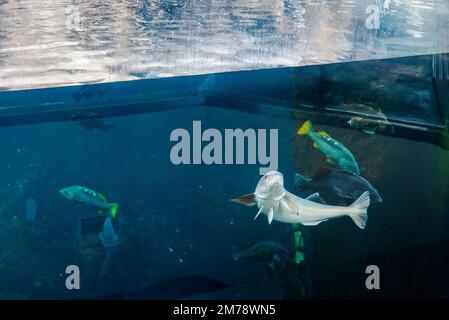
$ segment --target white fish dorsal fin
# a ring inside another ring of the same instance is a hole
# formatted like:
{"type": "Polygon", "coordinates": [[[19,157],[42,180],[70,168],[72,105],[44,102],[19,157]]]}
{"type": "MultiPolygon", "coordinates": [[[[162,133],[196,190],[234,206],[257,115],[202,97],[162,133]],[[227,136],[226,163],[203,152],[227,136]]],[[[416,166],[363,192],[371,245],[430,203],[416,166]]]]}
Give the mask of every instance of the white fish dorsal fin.
{"type": "Polygon", "coordinates": [[[262,212],[264,207],[262,205],[258,212],[254,218],[254,222],[262,212]]]}
{"type": "Polygon", "coordinates": [[[317,192],[315,193],[314,193],[305,198],[305,199],[310,201],[319,202],[320,200],[320,196],[318,192],[317,192]]]}
{"type": "Polygon", "coordinates": [[[270,208],[268,214],[268,223],[271,224],[273,220],[274,212],[273,208],[270,208]]]}

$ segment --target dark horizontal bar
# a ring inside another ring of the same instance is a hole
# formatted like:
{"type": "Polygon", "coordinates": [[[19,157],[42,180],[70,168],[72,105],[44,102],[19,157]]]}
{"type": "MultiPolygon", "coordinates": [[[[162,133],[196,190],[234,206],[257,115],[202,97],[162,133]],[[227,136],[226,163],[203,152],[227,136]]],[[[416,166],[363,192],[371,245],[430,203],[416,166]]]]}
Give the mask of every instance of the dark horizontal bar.
{"type": "MultiPolygon", "coordinates": [[[[347,122],[354,114],[343,112],[320,109],[316,110],[311,106],[304,105],[294,109],[287,105],[280,103],[274,104],[258,102],[251,99],[243,101],[240,99],[233,99],[228,96],[206,96],[204,102],[205,106],[229,109],[234,109],[251,113],[260,113],[270,115],[302,120],[313,119],[313,122],[337,127],[355,130],[348,126],[347,122]]],[[[396,131],[392,134],[377,133],[379,134],[431,143],[439,146],[445,149],[449,149],[449,138],[444,130],[444,126],[428,125],[421,123],[414,123],[405,121],[388,119],[396,131]]]]}

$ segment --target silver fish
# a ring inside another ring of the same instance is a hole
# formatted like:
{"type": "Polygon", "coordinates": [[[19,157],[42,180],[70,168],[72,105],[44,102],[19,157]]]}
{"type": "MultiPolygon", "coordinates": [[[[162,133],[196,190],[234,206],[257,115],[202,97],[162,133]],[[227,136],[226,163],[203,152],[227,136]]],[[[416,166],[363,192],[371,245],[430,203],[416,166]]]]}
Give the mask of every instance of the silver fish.
{"type": "Polygon", "coordinates": [[[257,205],[259,210],[254,219],[255,219],[262,213],[267,216],[269,225],[274,220],[285,223],[293,224],[297,223],[308,226],[313,226],[325,221],[336,218],[345,216],[349,216],[359,228],[365,229],[368,217],[367,210],[370,204],[369,192],[364,192],[358,199],[348,206],[333,206],[321,204],[310,200],[301,198],[285,190],[284,185],[284,179],[282,173],[275,171],[270,171],[261,178],[256,187],[255,192],[232,200],[232,201],[249,206],[257,205]]]}

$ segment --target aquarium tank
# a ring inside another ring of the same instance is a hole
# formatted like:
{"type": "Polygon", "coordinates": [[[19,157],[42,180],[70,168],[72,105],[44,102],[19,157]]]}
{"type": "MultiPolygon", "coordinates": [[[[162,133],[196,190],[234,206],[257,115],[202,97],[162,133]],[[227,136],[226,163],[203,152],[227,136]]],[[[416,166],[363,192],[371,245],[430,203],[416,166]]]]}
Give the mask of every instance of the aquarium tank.
{"type": "Polygon", "coordinates": [[[280,300],[449,298],[449,44],[449,2],[444,0],[153,0],[45,0],[0,0],[0,283],[0,300],[70,300],[74,299],[177,300],[280,300]]]}

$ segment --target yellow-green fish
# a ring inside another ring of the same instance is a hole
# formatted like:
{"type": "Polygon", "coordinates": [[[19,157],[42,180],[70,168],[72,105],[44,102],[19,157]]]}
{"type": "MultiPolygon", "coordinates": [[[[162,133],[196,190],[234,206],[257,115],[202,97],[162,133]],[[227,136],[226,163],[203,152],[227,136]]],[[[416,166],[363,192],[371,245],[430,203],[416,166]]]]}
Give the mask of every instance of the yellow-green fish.
{"type": "Polygon", "coordinates": [[[341,143],[330,136],[330,135],[323,131],[317,132],[313,129],[311,121],[308,120],[301,126],[297,132],[297,134],[302,135],[308,135],[314,142],[313,146],[318,149],[326,155],[326,158],[329,163],[337,165],[342,169],[347,170],[356,174],[359,175],[360,173],[359,167],[352,153],[341,143]]]}
{"type": "Polygon", "coordinates": [[[116,203],[108,203],[103,195],[92,190],[86,187],[75,185],[61,189],[59,192],[67,199],[87,204],[94,207],[98,208],[100,213],[103,213],[104,210],[109,210],[111,218],[115,218],[117,214],[118,204],[116,203]]]}

